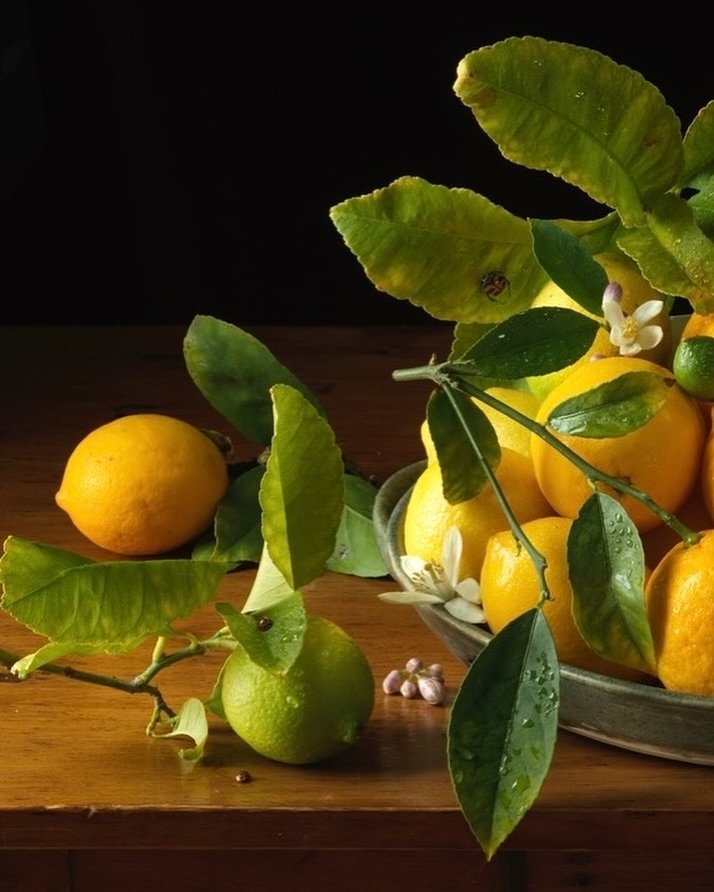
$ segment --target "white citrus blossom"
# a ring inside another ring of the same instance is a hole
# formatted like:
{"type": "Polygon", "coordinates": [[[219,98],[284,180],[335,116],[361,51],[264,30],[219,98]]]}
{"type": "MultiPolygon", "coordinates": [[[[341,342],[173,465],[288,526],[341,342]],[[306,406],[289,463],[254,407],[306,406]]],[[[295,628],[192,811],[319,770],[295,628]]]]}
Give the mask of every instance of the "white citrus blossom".
{"type": "Polygon", "coordinates": [[[401,568],[415,588],[408,591],[382,593],[379,598],[390,603],[409,604],[427,603],[440,604],[453,616],[463,621],[473,623],[485,623],[485,615],[481,606],[480,586],[474,578],[458,579],[459,570],[463,545],[461,533],[457,527],[450,527],[446,534],[442,554],[442,565],[434,564],[414,556],[404,555],[400,557],[401,568]]]}
{"type": "Polygon", "coordinates": [[[622,288],[617,282],[610,282],[603,293],[602,304],[603,312],[610,329],[609,337],[612,344],[618,347],[620,355],[636,355],[639,351],[653,349],[663,338],[662,326],[647,324],[662,312],[663,300],[654,299],[646,301],[636,308],[632,315],[625,314],[621,308],[622,288]]]}

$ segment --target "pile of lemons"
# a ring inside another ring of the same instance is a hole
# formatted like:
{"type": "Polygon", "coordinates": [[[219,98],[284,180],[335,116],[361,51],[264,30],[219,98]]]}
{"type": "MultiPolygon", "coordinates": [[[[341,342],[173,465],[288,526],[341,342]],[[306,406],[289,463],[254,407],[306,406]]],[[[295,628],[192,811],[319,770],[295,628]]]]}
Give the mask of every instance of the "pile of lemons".
{"type": "MultiPolygon", "coordinates": [[[[556,405],[629,371],[646,370],[662,376],[670,384],[663,404],[646,424],[621,437],[597,439],[556,434],[557,438],[596,468],[649,494],[656,503],[702,534],[697,544],[686,547],[673,531],[639,501],[603,487],[604,491],[620,500],[641,535],[647,567],[645,596],[654,641],[659,682],[672,691],[714,695],[714,530],[714,442],[710,404],[704,397],[714,394],[714,362],[707,360],[709,344],[699,345],[676,366],[672,357],[671,319],[660,318],[665,336],[654,350],[621,357],[604,330],[587,355],[566,370],[529,381],[529,389],[491,388],[490,394],[542,424],[556,405]]],[[[604,660],[589,648],[578,631],[572,613],[572,592],[568,575],[567,540],[574,519],[593,490],[581,470],[536,434],[479,402],[493,424],[503,451],[496,476],[523,531],[547,561],[546,578],[552,597],[543,605],[562,662],[625,679],[643,678],[641,670],[604,660]]],[[[457,525],[464,539],[460,578],[473,577],[479,582],[488,627],[496,634],[515,617],[539,603],[540,585],[531,557],[517,541],[489,485],[472,500],[450,505],[443,496],[440,470],[426,422],[420,431],[428,462],[410,496],[404,519],[405,553],[439,564],[446,529],[457,525]]],[[[623,287],[623,309],[628,315],[644,301],[658,296],[635,268],[607,257],[606,273],[623,287]]],[[[706,321],[695,315],[689,320],[674,355],[680,355],[689,337],[714,336],[714,319],[706,321]]],[[[551,282],[536,299],[535,305],[556,304],[585,312],[551,282]]]]}

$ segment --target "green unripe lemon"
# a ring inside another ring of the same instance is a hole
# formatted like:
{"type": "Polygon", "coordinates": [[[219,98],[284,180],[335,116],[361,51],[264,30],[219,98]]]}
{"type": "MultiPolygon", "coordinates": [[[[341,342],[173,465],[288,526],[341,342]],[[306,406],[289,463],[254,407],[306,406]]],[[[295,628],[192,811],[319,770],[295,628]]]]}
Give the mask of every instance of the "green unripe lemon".
{"type": "Polygon", "coordinates": [[[375,687],[373,675],[365,655],[353,639],[337,625],[323,617],[309,617],[302,649],[293,665],[283,674],[263,668],[252,660],[240,645],[226,661],[222,676],[222,701],[226,718],[235,732],[258,753],[273,760],[291,764],[306,764],[320,762],[337,755],[358,741],[369,719],[374,705],[375,687]]]}
{"type": "Polygon", "coordinates": [[[714,400],[714,338],[706,335],[698,335],[683,339],[676,348],[673,359],[673,371],[678,385],[690,395],[701,400],[714,400]]]}

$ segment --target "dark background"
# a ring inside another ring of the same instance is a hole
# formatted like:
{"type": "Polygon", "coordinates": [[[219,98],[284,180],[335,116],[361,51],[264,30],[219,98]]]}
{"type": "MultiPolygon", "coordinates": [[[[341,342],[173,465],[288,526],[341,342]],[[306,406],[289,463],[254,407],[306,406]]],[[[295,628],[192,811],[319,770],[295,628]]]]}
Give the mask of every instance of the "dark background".
{"type": "Polygon", "coordinates": [[[440,185],[469,187],[521,216],[597,216],[577,191],[549,176],[506,163],[451,90],[458,61],[471,50],[509,36],[531,34],[590,46],[636,69],[660,88],[685,126],[714,93],[708,66],[711,39],[701,27],[688,34],[672,21],[630,12],[627,25],[613,8],[578,8],[578,22],[555,10],[514,13],[509,4],[414,4],[348,5],[244,3],[187,4],[5,0],[0,7],[0,214],[2,309],[4,323],[189,323],[196,313],[208,313],[239,325],[261,323],[379,323],[427,321],[421,310],[376,292],[330,222],[327,211],[335,203],[386,185],[400,175],[418,175],[440,185]]]}

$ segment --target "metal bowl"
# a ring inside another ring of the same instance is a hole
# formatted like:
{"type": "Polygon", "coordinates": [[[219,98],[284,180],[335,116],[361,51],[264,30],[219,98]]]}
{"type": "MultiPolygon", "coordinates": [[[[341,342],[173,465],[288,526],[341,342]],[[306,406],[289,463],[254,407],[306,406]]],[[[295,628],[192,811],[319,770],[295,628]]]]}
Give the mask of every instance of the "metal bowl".
{"type": "MultiPolygon", "coordinates": [[[[635,683],[612,678],[561,663],[559,723],[564,729],[625,749],[669,759],[714,766],[714,697],[672,693],[654,684],[635,683]]],[[[402,587],[409,588],[409,581],[401,571],[400,556],[404,554],[402,530],[404,511],[413,485],[426,463],[418,462],[396,472],[380,488],[374,506],[375,529],[389,573],[402,587]]],[[[491,640],[492,635],[485,627],[468,624],[454,618],[438,605],[414,605],[425,623],[456,657],[468,666],[491,640]]]]}

